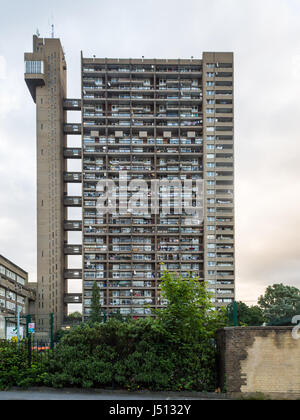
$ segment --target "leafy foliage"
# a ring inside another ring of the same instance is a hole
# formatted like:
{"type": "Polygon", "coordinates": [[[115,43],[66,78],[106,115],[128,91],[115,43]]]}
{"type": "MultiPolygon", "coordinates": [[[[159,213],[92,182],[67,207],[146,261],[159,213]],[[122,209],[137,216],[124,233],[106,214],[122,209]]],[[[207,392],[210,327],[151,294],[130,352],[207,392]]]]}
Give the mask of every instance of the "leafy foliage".
{"type": "MultiPolygon", "coordinates": [[[[238,326],[261,326],[264,322],[264,318],[262,309],[258,306],[253,306],[249,307],[243,302],[237,302],[237,314],[238,326]]],[[[227,310],[229,321],[229,325],[233,326],[233,303],[227,306],[227,310]]]]}
{"type": "Polygon", "coordinates": [[[97,322],[101,322],[101,314],[100,295],[100,290],[96,281],[94,281],[92,290],[91,309],[90,321],[93,323],[97,322]]]}
{"type": "Polygon", "coordinates": [[[293,316],[300,314],[300,290],[295,287],[287,286],[280,284],[275,284],[272,286],[270,286],[266,289],[265,294],[258,299],[258,303],[263,312],[264,317],[266,321],[269,325],[275,324],[279,324],[290,325],[292,320],[293,316]]]}
{"type": "MultiPolygon", "coordinates": [[[[34,363],[32,370],[28,369],[26,352],[6,347],[0,348],[0,388],[16,385],[45,385],[57,387],[107,387],[134,390],[142,388],[153,390],[187,390],[210,391],[215,390],[216,378],[215,353],[215,333],[218,328],[225,325],[225,312],[214,311],[205,285],[192,278],[184,279],[165,272],[161,283],[162,295],[168,301],[168,305],[163,309],[155,311],[156,316],[143,319],[122,319],[118,313],[105,323],[97,322],[96,317],[92,322],[84,323],[61,335],[56,349],[44,367],[34,363]]],[[[95,285],[94,299],[99,303],[98,294],[99,288],[95,285]]],[[[99,310],[94,305],[95,314],[99,315],[99,310]]]]}
{"type": "Polygon", "coordinates": [[[226,324],[224,313],[213,311],[205,285],[191,278],[184,280],[165,272],[162,283],[162,293],[169,303],[165,309],[156,311],[156,318],[123,321],[112,318],[106,323],[83,324],[63,337],[49,366],[49,376],[47,384],[55,387],[72,386],[95,387],[114,387],[132,389],[145,388],[153,390],[192,390],[207,391],[215,389],[215,348],[214,337],[216,329],[226,324]]]}
{"type": "Polygon", "coordinates": [[[14,386],[26,387],[33,385],[40,385],[44,383],[44,380],[47,375],[46,370],[44,365],[36,360],[33,354],[31,368],[28,367],[28,361],[27,344],[24,339],[17,347],[17,343],[6,341],[0,341],[0,389],[5,389],[14,386]]]}
{"type": "Polygon", "coordinates": [[[76,311],[74,312],[69,314],[67,317],[68,320],[78,319],[82,319],[82,314],[80,312],[76,311]]]}

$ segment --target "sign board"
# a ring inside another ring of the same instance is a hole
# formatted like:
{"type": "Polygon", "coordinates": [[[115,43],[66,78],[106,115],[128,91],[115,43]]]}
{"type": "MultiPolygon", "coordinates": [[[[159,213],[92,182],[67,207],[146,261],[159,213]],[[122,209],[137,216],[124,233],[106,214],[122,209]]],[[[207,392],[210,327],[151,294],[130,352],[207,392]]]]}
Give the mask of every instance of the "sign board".
{"type": "MultiPolygon", "coordinates": [[[[8,340],[12,340],[14,336],[16,339],[17,337],[17,328],[16,324],[8,323],[8,324],[6,328],[6,339],[8,340]]],[[[23,326],[20,326],[20,338],[23,338],[24,336],[23,326]]]]}
{"type": "Polygon", "coordinates": [[[29,323],[28,326],[28,332],[30,333],[34,333],[35,331],[35,323],[29,323]]]}

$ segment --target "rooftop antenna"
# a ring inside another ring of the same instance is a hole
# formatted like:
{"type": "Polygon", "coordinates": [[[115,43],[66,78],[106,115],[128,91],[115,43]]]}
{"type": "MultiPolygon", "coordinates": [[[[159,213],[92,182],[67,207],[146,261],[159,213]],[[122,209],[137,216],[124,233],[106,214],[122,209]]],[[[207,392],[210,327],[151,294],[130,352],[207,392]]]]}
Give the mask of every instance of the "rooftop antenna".
{"type": "Polygon", "coordinates": [[[40,37],[40,33],[38,27],[36,30],[36,34],[38,38],[40,37]]]}
{"type": "Polygon", "coordinates": [[[51,38],[54,38],[54,24],[52,24],[51,27],[51,38]]]}

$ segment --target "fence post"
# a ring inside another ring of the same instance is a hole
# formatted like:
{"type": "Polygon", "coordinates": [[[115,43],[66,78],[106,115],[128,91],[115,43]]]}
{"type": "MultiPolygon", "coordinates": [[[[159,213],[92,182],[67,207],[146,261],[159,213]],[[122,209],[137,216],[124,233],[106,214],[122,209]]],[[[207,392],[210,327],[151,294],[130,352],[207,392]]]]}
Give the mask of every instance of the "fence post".
{"type": "Polygon", "coordinates": [[[237,303],[238,302],[234,301],[233,313],[234,317],[234,326],[238,326],[237,311],[237,303]]]}
{"type": "Polygon", "coordinates": [[[29,338],[29,333],[28,329],[29,329],[28,327],[30,322],[31,324],[32,320],[32,316],[30,315],[26,315],[26,337],[29,338]]]}
{"type": "Polygon", "coordinates": [[[31,353],[32,349],[31,344],[31,334],[29,334],[28,337],[28,367],[31,368],[31,353]]]}
{"type": "Polygon", "coordinates": [[[50,315],[50,349],[53,350],[54,346],[54,340],[53,333],[54,327],[53,329],[54,317],[52,312],[50,315]]]}

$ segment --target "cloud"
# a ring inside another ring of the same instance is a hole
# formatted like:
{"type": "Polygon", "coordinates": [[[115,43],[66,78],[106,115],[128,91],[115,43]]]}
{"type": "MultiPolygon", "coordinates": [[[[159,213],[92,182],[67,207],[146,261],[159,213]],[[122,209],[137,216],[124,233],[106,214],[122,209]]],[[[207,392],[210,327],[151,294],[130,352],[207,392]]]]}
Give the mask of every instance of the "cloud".
{"type": "Polygon", "coordinates": [[[6,60],[4,56],[0,56],[0,80],[2,80],[6,79],[6,60]]]}

